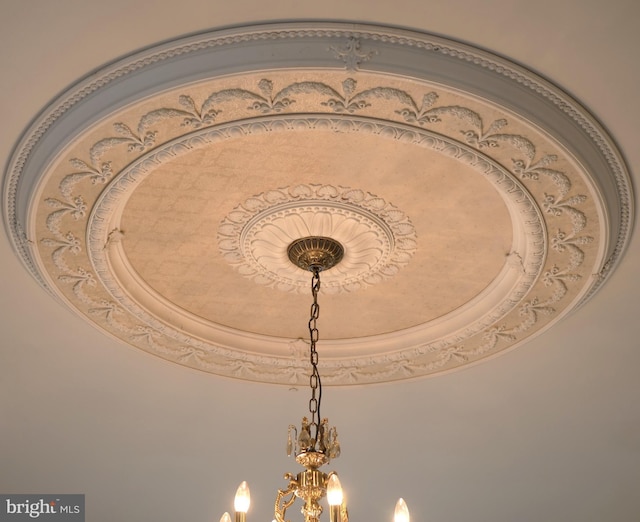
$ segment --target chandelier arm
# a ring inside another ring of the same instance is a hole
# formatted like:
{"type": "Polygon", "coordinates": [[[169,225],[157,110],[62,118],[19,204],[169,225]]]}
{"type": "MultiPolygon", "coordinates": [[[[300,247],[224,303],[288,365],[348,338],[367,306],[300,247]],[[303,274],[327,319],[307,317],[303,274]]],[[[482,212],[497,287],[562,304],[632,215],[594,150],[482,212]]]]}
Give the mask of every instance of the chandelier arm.
{"type": "Polygon", "coordinates": [[[343,502],[340,507],[340,522],[349,522],[349,519],[348,510],[345,502],[343,502]]]}
{"type": "Polygon", "coordinates": [[[290,482],[288,488],[285,490],[279,489],[276,498],[274,509],[274,514],[276,522],[290,522],[285,519],[286,511],[296,500],[295,493],[298,487],[298,484],[291,474],[287,474],[284,478],[289,478],[290,482]],[[284,498],[289,495],[288,499],[284,498]]]}

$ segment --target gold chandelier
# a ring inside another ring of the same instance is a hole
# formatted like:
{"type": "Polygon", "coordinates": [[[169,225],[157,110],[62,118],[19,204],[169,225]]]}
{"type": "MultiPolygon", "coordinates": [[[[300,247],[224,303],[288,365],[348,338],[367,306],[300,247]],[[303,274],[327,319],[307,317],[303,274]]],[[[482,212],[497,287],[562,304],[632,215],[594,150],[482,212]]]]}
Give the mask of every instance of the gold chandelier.
{"type": "MultiPolygon", "coordinates": [[[[298,239],[288,246],[288,258],[297,266],[312,273],[311,287],[313,299],[309,323],[310,356],[311,372],[309,382],[311,390],[309,405],[309,417],[303,416],[299,432],[295,425],[289,425],[287,439],[287,456],[294,455],[297,462],[306,469],[296,475],[287,472],[284,477],[288,482],[287,488],[278,490],[274,511],[274,522],[289,522],[286,518],[286,510],[299,498],[303,503],[301,510],[306,522],[319,522],[323,508],[319,501],[326,496],[329,507],[329,522],[348,522],[348,512],[337,473],[333,471],[326,473],[318,469],[341,455],[336,427],[330,427],[327,418],[321,418],[320,411],[322,395],[322,386],[318,368],[318,355],[316,344],[319,338],[317,324],[319,314],[318,295],[320,288],[320,272],[329,269],[339,263],[345,251],[339,242],[327,237],[314,236],[298,239]]],[[[234,502],[235,522],[245,522],[250,503],[250,492],[247,483],[243,481],[237,490],[234,502]]],[[[397,501],[394,513],[394,522],[411,522],[406,502],[401,498],[397,501]]],[[[229,513],[225,512],[219,522],[232,522],[229,513]]]]}

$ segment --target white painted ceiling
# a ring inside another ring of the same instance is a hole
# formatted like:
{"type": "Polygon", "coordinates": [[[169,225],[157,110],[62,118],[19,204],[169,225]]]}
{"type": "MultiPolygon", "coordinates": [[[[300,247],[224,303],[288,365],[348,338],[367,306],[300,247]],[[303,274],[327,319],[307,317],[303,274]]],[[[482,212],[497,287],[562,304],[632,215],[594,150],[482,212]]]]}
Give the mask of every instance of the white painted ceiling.
{"type": "MultiPolygon", "coordinates": [[[[344,455],[332,464],[346,488],[352,520],[389,520],[397,496],[406,498],[414,520],[499,521],[633,521],[640,512],[640,416],[637,405],[640,394],[637,312],[640,290],[637,274],[640,246],[633,240],[618,268],[595,297],[549,330],[504,355],[449,374],[399,383],[325,389],[323,412],[339,428],[344,455]]],[[[281,475],[298,467],[284,456],[286,425],[298,422],[307,407],[307,390],[231,380],[171,364],[105,336],[48,296],[28,274],[3,236],[1,385],[0,412],[3,422],[0,493],[85,493],[89,521],[214,520],[231,507],[233,493],[241,480],[249,481],[254,501],[249,520],[270,520],[275,490],[286,485],[281,475]]],[[[232,24],[297,19],[326,19],[388,24],[420,29],[465,41],[520,62],[559,85],[583,103],[613,135],[634,175],[640,158],[636,142],[640,117],[635,88],[640,75],[635,56],[640,43],[635,26],[640,12],[633,2],[538,2],[428,3],[408,1],[378,6],[362,2],[312,4],[237,2],[233,4],[189,0],[180,3],[112,2],[4,3],[1,10],[3,122],[0,153],[6,162],[23,129],[54,96],[91,70],[133,51],[186,34],[232,24]]]]}

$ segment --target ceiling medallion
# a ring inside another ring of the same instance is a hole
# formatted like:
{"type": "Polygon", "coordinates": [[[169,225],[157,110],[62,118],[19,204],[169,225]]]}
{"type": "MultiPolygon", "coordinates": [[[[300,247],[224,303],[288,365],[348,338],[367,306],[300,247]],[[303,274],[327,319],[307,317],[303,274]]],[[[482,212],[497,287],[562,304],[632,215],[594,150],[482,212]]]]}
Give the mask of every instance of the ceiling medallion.
{"type": "Polygon", "coordinates": [[[4,175],[4,222],[14,248],[28,270],[47,291],[108,334],[165,359],[216,374],[272,383],[301,384],[307,380],[305,359],[299,355],[302,333],[288,321],[307,285],[305,271],[290,264],[288,245],[309,236],[332,237],[344,247],[343,259],[323,276],[323,320],[333,337],[323,341],[323,379],[330,385],[373,383],[426,376],[480,361],[520,344],[551,325],[592,297],[618,264],[630,237],[633,197],[627,169],[614,143],[592,115],[562,90],[520,66],[467,45],[415,31],[350,23],[296,22],[226,29],[183,38],[122,58],[77,83],[47,107],[23,135],[4,175]],[[246,313],[246,295],[250,295],[261,317],[246,313]],[[347,310],[368,310],[364,317],[343,313],[347,310]],[[340,293],[340,305],[333,307],[333,294],[340,293]]]}
{"type": "Polygon", "coordinates": [[[291,269],[287,245],[301,237],[327,235],[342,243],[346,250],[346,256],[336,268],[324,276],[323,292],[335,293],[360,289],[392,277],[404,266],[408,264],[417,246],[416,230],[404,212],[379,197],[359,189],[327,185],[314,185],[310,184],[272,190],[253,196],[232,210],[223,220],[218,229],[218,241],[222,257],[243,275],[260,284],[287,291],[305,292],[308,286],[307,273],[291,269]]]}

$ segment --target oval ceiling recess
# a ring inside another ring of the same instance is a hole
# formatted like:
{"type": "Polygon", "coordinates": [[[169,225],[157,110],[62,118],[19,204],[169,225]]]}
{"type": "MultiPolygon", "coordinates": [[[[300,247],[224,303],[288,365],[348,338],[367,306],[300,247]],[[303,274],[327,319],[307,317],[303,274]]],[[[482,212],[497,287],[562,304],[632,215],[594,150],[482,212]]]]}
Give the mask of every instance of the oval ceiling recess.
{"type": "Polygon", "coordinates": [[[263,382],[296,385],[308,382],[307,330],[311,276],[288,260],[287,246],[303,236],[329,236],[344,245],[344,257],[338,265],[322,274],[320,332],[323,381],[330,385],[366,384],[413,378],[449,371],[496,355],[545,330],[591,297],[616,267],[629,240],[632,217],[632,192],[626,167],[611,138],[586,109],[560,89],[522,66],[462,43],[415,31],[350,23],[297,22],[249,26],[214,31],[161,44],[112,63],[78,82],[50,104],[24,134],[8,167],[4,189],[5,225],[22,263],[48,292],[108,334],[166,360],[216,374],[263,382]]]}

